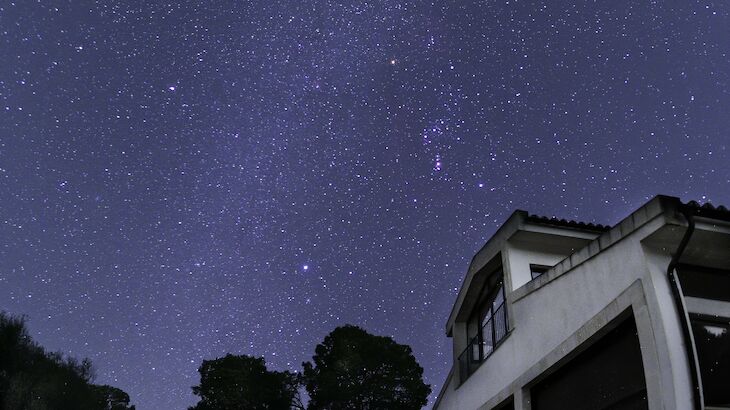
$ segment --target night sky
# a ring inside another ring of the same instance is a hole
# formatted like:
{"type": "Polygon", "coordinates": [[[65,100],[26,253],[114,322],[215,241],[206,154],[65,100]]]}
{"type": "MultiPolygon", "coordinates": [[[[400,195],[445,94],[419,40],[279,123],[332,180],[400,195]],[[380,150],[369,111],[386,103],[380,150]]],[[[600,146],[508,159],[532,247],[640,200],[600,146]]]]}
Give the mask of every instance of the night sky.
{"type": "Polygon", "coordinates": [[[436,395],[449,369],[451,349],[443,327],[471,257],[514,209],[612,225],[657,193],[730,204],[730,2],[587,1],[574,5],[561,1],[218,1],[188,2],[0,0],[0,311],[27,315],[32,336],[45,347],[93,360],[99,382],[127,390],[140,410],[182,409],[196,401],[190,390],[202,360],[230,353],[263,355],[274,369],[299,369],[326,333],[348,322],[412,346],[436,395]]]}

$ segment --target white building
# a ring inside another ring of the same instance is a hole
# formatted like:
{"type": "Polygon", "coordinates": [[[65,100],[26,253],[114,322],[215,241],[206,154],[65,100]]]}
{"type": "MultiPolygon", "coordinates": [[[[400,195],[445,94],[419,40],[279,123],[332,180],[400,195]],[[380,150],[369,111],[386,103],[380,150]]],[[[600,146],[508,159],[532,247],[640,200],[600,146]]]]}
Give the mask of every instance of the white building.
{"type": "Polygon", "coordinates": [[[446,325],[446,334],[453,339],[453,366],[433,407],[438,410],[515,409],[660,409],[673,410],[730,408],[730,210],[694,203],[683,204],[678,198],[657,196],[613,227],[532,216],[517,210],[473,258],[446,325]]]}

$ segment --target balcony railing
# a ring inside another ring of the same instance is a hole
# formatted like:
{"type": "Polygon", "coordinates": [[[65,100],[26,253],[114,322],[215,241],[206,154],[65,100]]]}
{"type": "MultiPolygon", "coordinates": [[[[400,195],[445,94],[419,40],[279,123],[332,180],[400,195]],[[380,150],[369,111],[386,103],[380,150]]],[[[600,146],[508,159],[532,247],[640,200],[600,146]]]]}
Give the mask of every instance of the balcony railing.
{"type": "Polygon", "coordinates": [[[458,357],[460,380],[463,383],[491,354],[499,343],[507,334],[508,325],[506,308],[504,302],[494,311],[493,317],[489,318],[476,336],[470,340],[466,348],[458,357]]]}

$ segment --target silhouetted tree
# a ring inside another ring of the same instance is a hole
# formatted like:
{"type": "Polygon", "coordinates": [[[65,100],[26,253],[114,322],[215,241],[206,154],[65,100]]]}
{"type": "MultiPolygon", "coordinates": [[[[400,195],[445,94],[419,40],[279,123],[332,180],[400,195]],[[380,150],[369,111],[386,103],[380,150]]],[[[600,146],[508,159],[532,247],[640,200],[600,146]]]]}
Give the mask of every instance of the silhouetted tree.
{"type": "Polygon", "coordinates": [[[100,408],[106,410],[134,410],[134,406],[129,407],[130,398],[127,393],[120,389],[109,385],[98,385],[94,387],[100,408]]]}
{"type": "Polygon", "coordinates": [[[238,356],[229,354],[224,357],[213,360],[205,360],[198,370],[201,378],[200,385],[193,387],[193,392],[200,397],[200,401],[189,410],[289,410],[293,408],[303,409],[298,393],[299,385],[299,376],[289,372],[269,371],[266,367],[264,359],[244,355],[238,356]]]}
{"type": "Polygon", "coordinates": [[[304,383],[310,398],[308,409],[315,410],[386,410],[393,409],[404,410],[419,409],[425,405],[431,388],[423,382],[423,369],[416,361],[409,346],[396,343],[392,338],[373,335],[356,326],[347,325],[335,329],[316,348],[312,363],[308,362],[304,363],[304,383]]]}
{"type": "Polygon", "coordinates": [[[79,362],[72,358],[65,358],[59,353],[47,353],[43,348],[36,344],[28,334],[24,319],[7,315],[0,311],[0,410],[133,410],[134,406],[128,407],[129,398],[123,391],[107,386],[96,386],[91,383],[92,373],[91,361],[86,360],[79,362]],[[109,403],[107,389],[114,389],[117,396],[121,392],[126,398],[126,402],[115,402],[113,408],[109,403]]]}

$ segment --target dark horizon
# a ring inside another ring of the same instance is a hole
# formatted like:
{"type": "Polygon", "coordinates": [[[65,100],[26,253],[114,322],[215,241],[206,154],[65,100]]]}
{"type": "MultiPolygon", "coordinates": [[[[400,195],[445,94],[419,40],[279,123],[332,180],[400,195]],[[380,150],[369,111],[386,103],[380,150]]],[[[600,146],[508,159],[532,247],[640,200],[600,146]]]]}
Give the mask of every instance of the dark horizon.
{"type": "Polygon", "coordinates": [[[471,257],[514,210],[611,225],[658,193],[728,206],[730,177],[730,4],[699,2],[677,4],[498,2],[381,2],[372,3],[306,2],[236,2],[145,4],[103,1],[74,4],[6,3],[0,10],[0,187],[0,311],[28,315],[31,334],[44,347],[94,361],[98,381],[125,389],[139,410],[185,408],[196,401],[191,392],[200,362],[230,353],[263,356],[273,369],[299,370],[324,336],[339,325],[353,324],[411,346],[435,398],[451,364],[451,347],[443,328],[471,257]]]}

